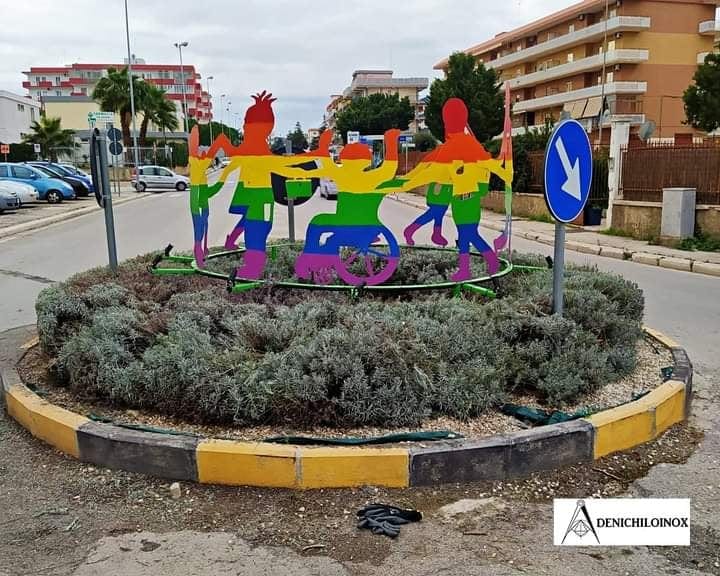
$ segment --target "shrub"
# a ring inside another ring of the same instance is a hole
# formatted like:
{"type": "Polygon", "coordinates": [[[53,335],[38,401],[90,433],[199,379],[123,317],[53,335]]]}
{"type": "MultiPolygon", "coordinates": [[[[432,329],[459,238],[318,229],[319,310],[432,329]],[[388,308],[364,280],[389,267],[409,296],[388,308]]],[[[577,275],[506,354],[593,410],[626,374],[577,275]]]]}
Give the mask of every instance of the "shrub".
{"type": "MultiPolygon", "coordinates": [[[[38,325],[43,347],[56,358],[59,378],[78,392],[125,406],[142,407],[201,422],[255,424],[355,426],[359,425],[416,426],[432,415],[442,414],[463,419],[474,417],[503,402],[515,391],[529,392],[557,407],[628,373],[635,365],[635,344],[641,333],[643,295],[635,285],[593,269],[568,266],[566,289],[566,315],[562,318],[551,314],[551,274],[542,271],[510,274],[498,282],[502,298],[490,302],[472,296],[454,297],[447,293],[410,293],[399,297],[366,295],[354,302],[343,294],[265,288],[236,295],[225,294],[222,284],[208,279],[152,277],[145,270],[149,257],[122,264],[118,277],[112,279],[99,269],[43,291],[38,299],[38,325]]],[[[443,281],[455,268],[454,253],[419,251],[404,255],[395,280],[407,283],[443,281]]],[[[296,248],[283,248],[269,261],[269,274],[279,278],[290,277],[296,248]]],[[[544,267],[543,258],[515,255],[516,263],[544,267]]],[[[232,267],[230,259],[212,264],[232,267]]]]}

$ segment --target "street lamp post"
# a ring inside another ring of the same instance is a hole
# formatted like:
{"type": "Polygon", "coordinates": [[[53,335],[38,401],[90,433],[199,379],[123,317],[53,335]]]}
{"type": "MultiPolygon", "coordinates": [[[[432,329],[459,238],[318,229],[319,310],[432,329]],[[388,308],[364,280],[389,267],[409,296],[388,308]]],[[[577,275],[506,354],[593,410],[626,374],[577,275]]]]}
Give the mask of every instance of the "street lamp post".
{"type": "Polygon", "coordinates": [[[134,92],[132,70],[132,58],[130,44],[129,30],[128,7],[127,0],[124,3],[125,13],[126,37],[128,60],[128,74],[131,112],[131,120],[134,155],[135,170],[137,171],[139,166],[139,154],[137,140],[137,134],[135,120],[135,111],[134,92]]]}
{"type": "Polygon", "coordinates": [[[224,107],[223,103],[225,98],[226,98],[226,94],[221,94],[220,99],[220,113],[219,120],[220,118],[221,130],[224,135],[223,113],[224,107]]]}
{"type": "Polygon", "coordinates": [[[607,61],[608,39],[607,41],[608,31],[609,5],[609,0],[605,0],[605,15],[604,26],[603,51],[601,92],[601,106],[598,139],[598,145],[602,145],[603,125],[605,118],[605,91],[606,77],[607,61]]]}
{"type": "Polygon", "coordinates": [[[180,73],[181,77],[182,89],[184,115],[184,123],[186,138],[189,131],[188,126],[188,112],[186,96],[186,85],[183,65],[182,54],[182,48],[188,46],[188,41],[178,43],[174,43],[174,47],[178,48],[180,61],[180,73]]]}
{"type": "MultiPolygon", "coordinates": [[[[214,79],[214,76],[208,76],[207,80],[208,103],[211,108],[211,102],[212,98],[211,96],[210,81],[214,79]]],[[[212,125],[213,119],[212,111],[210,112],[209,127],[210,141],[210,145],[212,145],[213,139],[213,129],[212,125]]]]}

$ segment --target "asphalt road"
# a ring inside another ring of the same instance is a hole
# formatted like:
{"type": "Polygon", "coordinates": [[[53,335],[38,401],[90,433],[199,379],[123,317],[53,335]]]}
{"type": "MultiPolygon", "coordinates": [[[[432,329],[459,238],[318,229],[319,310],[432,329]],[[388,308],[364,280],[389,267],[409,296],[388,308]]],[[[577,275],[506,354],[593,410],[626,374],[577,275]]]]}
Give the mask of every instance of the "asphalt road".
{"type": "MultiPolygon", "coordinates": [[[[571,252],[565,254],[568,261],[598,265],[599,269],[620,274],[639,285],[646,296],[646,324],[664,332],[682,343],[687,349],[696,369],[694,415],[694,424],[705,431],[706,439],[687,464],[657,466],[633,487],[633,493],[663,497],[692,496],[694,521],[714,535],[720,535],[720,420],[718,416],[720,371],[720,279],[571,252]]],[[[49,283],[65,279],[73,274],[107,262],[103,214],[98,212],[40,230],[0,240],[0,330],[35,322],[34,301],[39,291],[49,283]]],[[[119,256],[124,259],[172,244],[179,250],[189,250],[192,240],[187,194],[173,191],[149,196],[117,207],[115,215],[119,256]]],[[[413,548],[408,542],[390,556],[378,574],[400,569],[409,574],[461,573],[447,546],[413,548]],[[410,562],[419,552],[423,562],[410,562]]],[[[523,553],[536,556],[538,565],[545,567],[537,573],[574,574],[583,569],[580,555],[568,564],[540,535],[546,533],[540,528],[524,545],[523,553]]],[[[594,570],[597,574],[658,573],[666,568],[665,560],[644,548],[632,559],[613,555],[603,568],[594,570]]],[[[221,245],[235,218],[226,213],[230,192],[227,188],[213,202],[210,223],[210,242],[221,245]]],[[[403,227],[418,214],[418,209],[389,198],[380,209],[385,223],[401,238],[403,227]]],[[[299,237],[312,214],[325,210],[334,212],[334,202],[315,198],[295,210],[299,237]]],[[[516,238],[512,243],[516,250],[551,254],[551,247],[516,238]]],[[[287,237],[287,212],[283,207],[276,207],[274,237],[287,237]]],[[[178,544],[184,551],[192,547],[193,538],[206,539],[213,536],[185,534],[178,544]]],[[[339,566],[325,565],[320,573],[347,573],[339,566]]],[[[301,571],[302,560],[293,565],[297,573],[319,573],[308,565],[301,571]]],[[[442,535],[442,527],[427,526],[428,535],[442,535]]],[[[429,233],[425,229],[416,237],[419,242],[429,242],[429,233]]],[[[521,573],[508,566],[498,571],[477,573],[521,573]]],[[[269,567],[273,556],[264,551],[269,567]]],[[[719,573],[710,560],[710,573],[719,573]]],[[[112,566],[104,566],[105,573],[113,573],[112,566]]],[[[99,546],[117,546],[118,542],[104,543],[99,546]]],[[[684,570],[670,573],[704,573],[684,570]]],[[[487,231],[488,238],[494,237],[495,232],[487,231]]],[[[452,225],[446,226],[450,239],[452,225]]],[[[92,573],[87,568],[78,574],[92,573]]]]}

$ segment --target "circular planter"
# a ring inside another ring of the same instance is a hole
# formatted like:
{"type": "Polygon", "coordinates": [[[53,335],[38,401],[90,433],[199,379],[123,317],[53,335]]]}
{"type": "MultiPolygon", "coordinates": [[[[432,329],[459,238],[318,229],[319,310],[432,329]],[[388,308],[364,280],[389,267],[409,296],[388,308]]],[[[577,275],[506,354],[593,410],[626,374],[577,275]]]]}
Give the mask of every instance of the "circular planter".
{"type": "Polygon", "coordinates": [[[521,478],[536,472],[594,460],[648,442],[688,417],[692,393],[692,366],[684,349],[660,333],[646,328],[648,334],[673,353],[673,377],[638,400],[577,420],[487,438],[452,440],[435,443],[428,447],[356,448],[288,446],[257,442],[243,442],[161,434],[134,430],[94,421],[45,401],[23,384],[14,366],[1,367],[2,391],[7,412],[33,435],[67,454],[96,465],[172,479],[214,484],[293,488],[303,489],[353,487],[367,485],[391,487],[425,486],[438,484],[521,478]]]}

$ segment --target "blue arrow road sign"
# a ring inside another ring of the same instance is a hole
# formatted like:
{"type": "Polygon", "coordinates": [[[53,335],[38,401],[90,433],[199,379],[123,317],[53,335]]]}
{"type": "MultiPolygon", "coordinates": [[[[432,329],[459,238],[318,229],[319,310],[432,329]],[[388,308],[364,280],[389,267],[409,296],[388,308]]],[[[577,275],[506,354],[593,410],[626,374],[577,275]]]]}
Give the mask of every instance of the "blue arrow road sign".
{"type": "Polygon", "coordinates": [[[545,160],[545,197],[549,209],[556,220],[567,223],[576,219],[582,212],[588,199],[592,180],[592,152],[588,136],[583,126],[577,121],[569,119],[558,123],[547,145],[545,160]]]}

